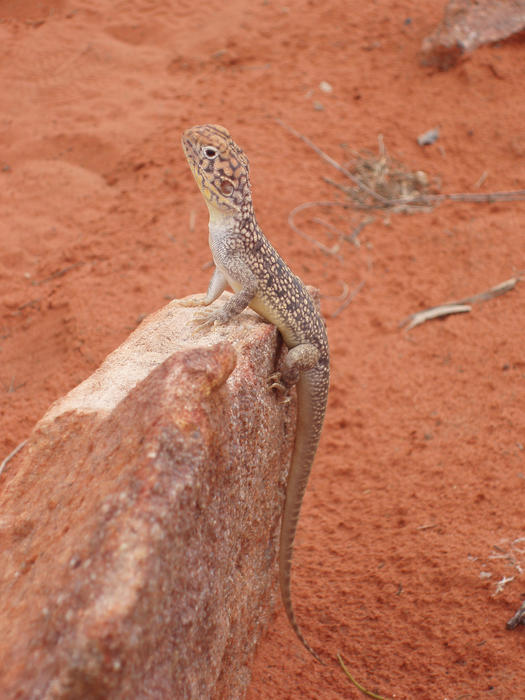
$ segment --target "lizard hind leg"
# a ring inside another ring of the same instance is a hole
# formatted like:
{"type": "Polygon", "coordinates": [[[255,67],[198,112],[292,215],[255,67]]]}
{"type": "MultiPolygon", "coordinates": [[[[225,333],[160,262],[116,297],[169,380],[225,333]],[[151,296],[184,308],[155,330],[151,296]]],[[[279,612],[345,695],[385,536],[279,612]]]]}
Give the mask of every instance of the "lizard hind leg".
{"type": "Polygon", "coordinates": [[[310,343],[303,343],[289,349],[282,367],[280,380],[287,388],[297,384],[301,376],[302,372],[309,370],[316,366],[319,360],[319,351],[317,347],[310,343]]]}
{"type": "Polygon", "coordinates": [[[313,345],[308,343],[304,343],[289,349],[282,366],[281,370],[271,374],[268,379],[269,385],[269,389],[274,389],[282,393],[284,396],[282,403],[288,403],[291,399],[290,390],[299,380],[302,372],[313,368],[317,363],[319,359],[319,350],[313,345]]]}

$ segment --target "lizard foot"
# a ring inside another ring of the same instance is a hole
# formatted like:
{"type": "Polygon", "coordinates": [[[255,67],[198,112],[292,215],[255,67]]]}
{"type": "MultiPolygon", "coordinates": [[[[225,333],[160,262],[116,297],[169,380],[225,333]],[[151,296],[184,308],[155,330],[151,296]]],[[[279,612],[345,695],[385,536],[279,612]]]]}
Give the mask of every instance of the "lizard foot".
{"type": "Polygon", "coordinates": [[[208,310],[196,314],[192,322],[196,331],[206,329],[218,325],[224,325],[227,321],[223,314],[221,309],[212,311],[208,310]]]}
{"type": "Polygon", "coordinates": [[[288,390],[284,383],[281,382],[281,372],[277,371],[273,373],[268,377],[268,389],[275,389],[284,393],[288,390]]]}
{"type": "Polygon", "coordinates": [[[279,403],[285,404],[291,402],[291,397],[289,393],[289,388],[281,380],[281,372],[277,371],[268,377],[268,388],[271,390],[275,390],[282,393],[283,395],[282,401],[279,403]]]}

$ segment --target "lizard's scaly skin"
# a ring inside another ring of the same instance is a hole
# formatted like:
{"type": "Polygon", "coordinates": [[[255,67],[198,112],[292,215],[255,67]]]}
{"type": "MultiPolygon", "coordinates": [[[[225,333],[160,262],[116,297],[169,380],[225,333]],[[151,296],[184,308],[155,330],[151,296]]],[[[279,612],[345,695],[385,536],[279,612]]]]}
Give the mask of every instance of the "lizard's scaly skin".
{"type": "Polygon", "coordinates": [[[207,305],[214,301],[229,283],[235,293],[219,310],[209,314],[203,324],[225,323],[248,306],[278,327],[289,350],[282,371],[272,386],[286,389],[296,384],[298,400],[298,414],[295,443],[288,479],[281,529],[279,563],[281,595],[290,624],[305,647],[319,660],[318,656],[306,641],[296,621],[291,598],[291,565],[293,546],[301,505],[323,425],[329,384],[329,353],[325,325],[310,295],[299,278],[293,274],[263,234],[256,221],[253,209],[247,157],[225,128],[217,125],[201,125],[192,128],[183,133],[182,145],[191,170],[210,212],[209,241],[216,267],[206,295],[188,302],[192,305],[207,305]]]}

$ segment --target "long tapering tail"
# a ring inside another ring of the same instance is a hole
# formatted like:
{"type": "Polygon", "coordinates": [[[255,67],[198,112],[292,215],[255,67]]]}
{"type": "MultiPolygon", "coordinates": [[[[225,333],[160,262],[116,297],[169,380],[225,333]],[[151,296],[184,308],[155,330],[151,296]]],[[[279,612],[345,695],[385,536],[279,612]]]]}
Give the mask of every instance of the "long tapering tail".
{"type": "Polygon", "coordinates": [[[291,595],[291,567],[294,541],[302,502],[319,441],[325,412],[328,384],[322,373],[328,370],[319,366],[303,373],[297,386],[298,410],[295,445],[289,472],[280,538],[280,557],[279,566],[281,595],[288,619],[298,638],[304,646],[319,662],[323,663],[320,657],[307,642],[296,620],[291,595]]]}

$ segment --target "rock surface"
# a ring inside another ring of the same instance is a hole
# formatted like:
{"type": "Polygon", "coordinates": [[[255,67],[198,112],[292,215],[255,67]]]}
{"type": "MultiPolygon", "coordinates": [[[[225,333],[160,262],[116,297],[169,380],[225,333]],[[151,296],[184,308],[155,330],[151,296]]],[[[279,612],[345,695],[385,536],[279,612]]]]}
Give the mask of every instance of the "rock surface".
{"type": "Polygon", "coordinates": [[[426,65],[437,65],[441,70],[446,70],[456,64],[464,54],[484,44],[491,43],[505,39],[512,35],[525,29],[525,0],[480,0],[476,3],[469,0],[451,0],[446,7],[443,20],[434,33],[423,41],[422,50],[422,63],[426,65]]]}
{"type": "Polygon", "coordinates": [[[5,698],[241,698],[250,679],[249,662],[270,610],[275,591],[279,517],[293,437],[293,418],[266,387],[278,350],[275,329],[248,311],[228,326],[191,334],[192,311],[173,302],[149,318],[111,355],[93,375],[52,406],[33,431],[26,446],[7,467],[0,502],[0,600],[0,697],[5,698]]]}

